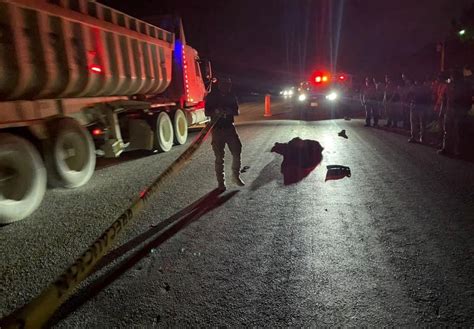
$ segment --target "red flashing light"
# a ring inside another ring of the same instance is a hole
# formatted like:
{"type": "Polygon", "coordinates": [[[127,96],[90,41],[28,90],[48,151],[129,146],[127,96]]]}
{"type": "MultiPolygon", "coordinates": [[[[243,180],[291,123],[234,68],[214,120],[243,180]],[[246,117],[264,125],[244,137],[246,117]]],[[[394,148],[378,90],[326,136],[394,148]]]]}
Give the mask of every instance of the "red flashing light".
{"type": "Polygon", "coordinates": [[[322,84],[328,83],[330,80],[330,75],[328,72],[322,71],[314,71],[312,74],[310,79],[309,82],[315,86],[319,86],[322,84]]]}
{"type": "Polygon", "coordinates": [[[345,80],[345,76],[342,75],[340,76],[339,77],[340,80],[345,80]]]}
{"type": "Polygon", "coordinates": [[[103,131],[102,130],[97,128],[97,129],[92,130],[92,135],[94,136],[98,136],[103,134],[103,131]]]}
{"type": "Polygon", "coordinates": [[[102,73],[102,68],[98,65],[94,64],[90,66],[90,70],[96,73],[102,73]]]}

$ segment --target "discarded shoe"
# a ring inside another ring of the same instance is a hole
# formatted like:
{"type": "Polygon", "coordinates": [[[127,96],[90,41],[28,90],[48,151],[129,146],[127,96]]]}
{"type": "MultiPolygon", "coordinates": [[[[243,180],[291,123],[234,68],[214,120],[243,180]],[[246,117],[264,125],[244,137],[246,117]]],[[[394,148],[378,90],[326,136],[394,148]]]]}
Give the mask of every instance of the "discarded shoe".
{"type": "Polygon", "coordinates": [[[345,177],[351,177],[351,172],[349,167],[340,165],[330,165],[328,166],[327,167],[327,172],[326,176],[325,181],[332,180],[337,180],[341,179],[345,177]]]}
{"type": "Polygon", "coordinates": [[[348,136],[346,134],[346,130],[342,130],[342,131],[338,133],[338,136],[342,137],[346,139],[348,139],[348,136]]]}

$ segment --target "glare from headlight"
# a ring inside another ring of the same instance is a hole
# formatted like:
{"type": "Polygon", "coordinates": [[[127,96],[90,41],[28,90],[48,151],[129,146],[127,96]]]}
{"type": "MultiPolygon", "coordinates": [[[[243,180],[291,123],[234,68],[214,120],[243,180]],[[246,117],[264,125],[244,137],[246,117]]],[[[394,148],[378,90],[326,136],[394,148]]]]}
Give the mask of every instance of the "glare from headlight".
{"type": "Polygon", "coordinates": [[[336,92],[333,92],[329,93],[327,96],[326,94],[326,99],[330,101],[334,101],[338,98],[338,94],[336,92]]]}
{"type": "Polygon", "coordinates": [[[298,96],[298,100],[302,102],[306,100],[307,96],[305,94],[301,94],[298,96]]]}
{"type": "Polygon", "coordinates": [[[288,89],[288,95],[292,96],[294,92],[292,92],[294,91],[290,89],[289,91],[288,89]]]}
{"type": "Polygon", "coordinates": [[[284,96],[287,96],[288,95],[288,91],[286,90],[284,90],[283,93],[284,96]]]}

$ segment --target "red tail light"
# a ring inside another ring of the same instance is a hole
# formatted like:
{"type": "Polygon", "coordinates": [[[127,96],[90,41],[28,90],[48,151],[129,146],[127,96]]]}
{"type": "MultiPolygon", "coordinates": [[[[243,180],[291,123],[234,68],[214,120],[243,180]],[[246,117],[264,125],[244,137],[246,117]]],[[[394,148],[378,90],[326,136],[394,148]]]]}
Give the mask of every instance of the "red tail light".
{"type": "Polygon", "coordinates": [[[92,130],[92,135],[95,136],[99,136],[103,134],[103,131],[100,129],[97,128],[92,130]]]}

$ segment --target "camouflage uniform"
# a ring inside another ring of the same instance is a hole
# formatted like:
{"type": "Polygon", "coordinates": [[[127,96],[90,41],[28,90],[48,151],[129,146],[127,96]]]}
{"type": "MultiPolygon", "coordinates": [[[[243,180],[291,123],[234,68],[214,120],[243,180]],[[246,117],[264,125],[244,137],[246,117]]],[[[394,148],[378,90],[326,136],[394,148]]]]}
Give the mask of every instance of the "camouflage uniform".
{"type": "Polygon", "coordinates": [[[411,136],[408,142],[416,142],[418,137],[421,144],[423,142],[426,124],[426,117],[431,104],[431,90],[429,86],[430,85],[424,84],[414,86],[409,94],[410,106],[410,124],[411,136]]]}
{"type": "Polygon", "coordinates": [[[371,80],[366,80],[366,84],[363,87],[361,91],[361,102],[365,109],[366,113],[366,122],[365,126],[368,127],[371,125],[371,120],[373,117],[374,126],[378,126],[378,119],[379,117],[376,105],[376,88],[374,84],[369,81],[371,80]]]}
{"type": "Polygon", "coordinates": [[[205,115],[211,117],[211,121],[216,121],[212,133],[212,146],[215,156],[215,172],[219,188],[226,189],[224,167],[225,145],[227,144],[232,155],[232,170],[234,181],[240,186],[245,185],[240,178],[241,156],[242,146],[239,136],[234,125],[234,116],[239,115],[238,104],[236,97],[230,92],[224,92],[218,89],[210,93],[206,98],[205,115]]]}
{"type": "Polygon", "coordinates": [[[462,77],[455,78],[454,83],[449,85],[446,91],[446,101],[447,107],[444,116],[444,132],[442,149],[440,151],[441,154],[449,154],[460,155],[461,133],[461,126],[466,119],[467,113],[471,108],[472,104],[472,93],[469,85],[462,77]]]}
{"type": "Polygon", "coordinates": [[[437,121],[440,132],[438,135],[437,142],[441,148],[444,135],[444,122],[447,105],[446,102],[446,98],[447,84],[444,79],[438,83],[436,91],[436,98],[435,103],[434,110],[437,116],[437,121]]]}
{"type": "Polygon", "coordinates": [[[400,93],[401,103],[401,114],[400,112],[401,119],[403,126],[404,129],[409,129],[410,127],[410,93],[412,89],[412,87],[411,83],[407,80],[406,79],[405,84],[405,85],[401,87],[400,93]]]}
{"type": "Polygon", "coordinates": [[[374,126],[378,125],[378,121],[382,114],[383,102],[384,99],[385,85],[381,83],[378,83],[374,81],[375,89],[375,96],[374,109],[375,113],[374,118],[374,126]]]}
{"type": "Polygon", "coordinates": [[[397,116],[397,106],[398,96],[396,87],[389,81],[385,86],[383,102],[386,116],[387,120],[386,127],[396,127],[398,119],[397,116]]]}

